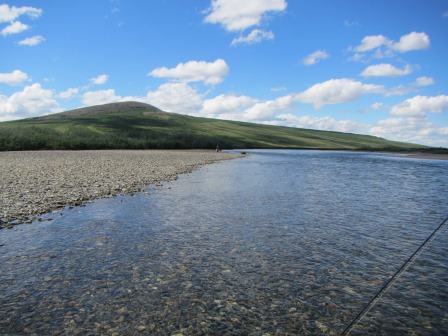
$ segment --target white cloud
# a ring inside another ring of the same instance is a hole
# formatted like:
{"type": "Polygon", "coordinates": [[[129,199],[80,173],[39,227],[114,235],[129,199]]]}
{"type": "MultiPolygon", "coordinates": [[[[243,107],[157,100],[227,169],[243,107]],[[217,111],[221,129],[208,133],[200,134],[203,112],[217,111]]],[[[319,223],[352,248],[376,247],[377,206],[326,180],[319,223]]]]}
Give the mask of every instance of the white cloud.
{"type": "Polygon", "coordinates": [[[382,110],[387,109],[387,105],[384,105],[386,104],[379,102],[377,102],[371,105],[371,107],[372,110],[382,110]]]}
{"type": "Polygon", "coordinates": [[[413,70],[410,65],[406,65],[404,69],[400,69],[390,64],[381,63],[383,64],[379,64],[368,66],[360,75],[363,77],[397,77],[406,75],[411,74],[413,70]]]}
{"type": "Polygon", "coordinates": [[[103,104],[127,101],[137,101],[147,103],[157,107],[165,111],[186,114],[196,114],[202,109],[202,104],[203,96],[197,93],[197,91],[185,83],[167,83],[160,86],[154,91],[149,91],[146,96],[121,96],[117,95],[114,89],[90,91],[84,93],[81,98],[82,103],[87,106],[99,105],[103,104]]]}
{"type": "Polygon", "coordinates": [[[384,95],[388,97],[391,96],[400,96],[408,94],[416,91],[415,87],[411,86],[408,86],[400,84],[400,85],[391,88],[384,91],[384,95]]]}
{"type": "Polygon", "coordinates": [[[430,44],[430,40],[427,34],[423,32],[419,33],[415,32],[411,32],[410,34],[405,35],[400,38],[399,42],[392,43],[391,48],[396,51],[403,53],[416,50],[423,50],[428,48],[430,44]]]}
{"type": "Polygon", "coordinates": [[[1,6],[0,4],[0,23],[5,22],[11,22],[15,20],[22,15],[26,15],[30,17],[31,18],[37,18],[43,13],[42,9],[35,8],[31,7],[10,7],[6,4],[2,4],[1,6]]]}
{"type": "Polygon", "coordinates": [[[36,83],[30,86],[26,86],[23,91],[14,93],[9,97],[1,95],[0,98],[0,117],[4,120],[16,119],[20,117],[27,117],[36,116],[58,112],[62,110],[55,99],[53,91],[49,90],[43,89],[39,83],[36,83]]]}
{"type": "Polygon", "coordinates": [[[313,65],[329,57],[330,55],[324,50],[319,50],[309,55],[303,60],[303,64],[306,65],[313,65]]]}
{"type": "Polygon", "coordinates": [[[227,31],[242,31],[250,27],[260,25],[264,17],[270,12],[281,12],[285,10],[287,6],[286,0],[247,0],[243,1],[237,0],[212,0],[211,7],[206,11],[207,15],[204,20],[206,23],[219,24],[227,31]]]}
{"type": "Polygon", "coordinates": [[[409,135],[403,137],[403,134],[415,133],[417,129],[421,128],[421,120],[413,118],[391,118],[378,121],[375,126],[370,129],[369,133],[376,136],[402,141],[409,138],[409,135]]]}
{"type": "Polygon", "coordinates": [[[104,74],[103,74],[96,77],[91,78],[90,80],[91,84],[98,85],[102,85],[106,83],[108,81],[109,77],[108,75],[104,74]]]}
{"type": "Polygon", "coordinates": [[[448,96],[444,95],[437,96],[430,97],[426,96],[416,96],[412,98],[408,99],[403,102],[392,107],[390,113],[393,115],[401,115],[411,117],[424,117],[430,113],[441,113],[448,110],[448,96]]]}
{"type": "Polygon", "coordinates": [[[370,93],[380,93],[384,92],[384,87],[378,85],[364,84],[360,82],[344,78],[342,79],[333,79],[320,83],[314,85],[303,92],[295,95],[295,101],[303,103],[308,103],[313,104],[316,109],[320,108],[324,105],[341,103],[355,100],[363,94],[370,93]]]}
{"type": "Polygon", "coordinates": [[[291,95],[282,96],[272,100],[263,101],[247,96],[239,95],[223,94],[216,97],[209,99],[203,101],[201,110],[199,114],[201,116],[220,119],[234,120],[272,124],[278,123],[277,114],[290,108],[294,103],[294,97],[291,95]]]}
{"type": "Polygon", "coordinates": [[[337,120],[332,117],[328,116],[321,117],[307,116],[299,116],[291,114],[280,114],[277,118],[282,121],[281,124],[292,127],[304,128],[322,130],[331,131],[346,132],[362,134],[360,133],[366,133],[369,127],[366,125],[350,120],[337,120]]]}
{"type": "Polygon", "coordinates": [[[380,47],[384,45],[390,44],[390,40],[386,37],[382,35],[376,35],[374,36],[367,36],[363,38],[360,45],[354,48],[354,51],[359,53],[360,52],[366,52],[380,47]]]}
{"type": "Polygon", "coordinates": [[[103,104],[112,103],[123,101],[122,97],[116,95],[114,89],[110,89],[108,90],[101,90],[85,92],[82,97],[82,103],[87,106],[99,105],[103,104]]]}
{"type": "Polygon", "coordinates": [[[0,83],[5,83],[11,85],[19,85],[22,83],[26,81],[30,81],[31,80],[26,73],[23,72],[19,70],[14,70],[13,72],[9,73],[0,73],[0,83]]]}
{"type": "Polygon", "coordinates": [[[292,106],[294,99],[292,95],[285,95],[287,96],[282,96],[275,99],[257,103],[244,111],[244,119],[251,121],[267,121],[273,119],[277,113],[284,111],[292,106]]]}
{"type": "Polygon", "coordinates": [[[406,118],[391,118],[378,121],[368,132],[372,135],[382,137],[391,140],[414,143],[423,144],[431,146],[440,146],[447,147],[448,143],[447,139],[448,133],[448,127],[440,127],[424,118],[404,117],[406,118]]]}
{"type": "Polygon", "coordinates": [[[186,83],[191,82],[203,81],[206,85],[215,85],[221,83],[229,70],[227,63],[223,59],[218,59],[214,62],[196,61],[190,61],[186,63],[180,63],[174,68],[169,68],[163,67],[157,68],[148,73],[148,75],[159,78],[172,78],[177,81],[186,83]]]}
{"type": "Polygon", "coordinates": [[[232,40],[231,45],[244,44],[251,44],[258,43],[264,40],[270,40],[274,39],[274,35],[273,32],[269,31],[263,31],[259,29],[254,29],[246,36],[241,36],[232,40]]]}
{"type": "Polygon", "coordinates": [[[29,29],[29,26],[18,21],[14,21],[7,26],[1,30],[0,34],[4,36],[15,34],[17,34],[24,31],[29,29]]]}
{"type": "Polygon", "coordinates": [[[442,15],[443,18],[448,18],[448,11],[445,11],[442,15]]]}
{"type": "Polygon", "coordinates": [[[45,40],[46,39],[39,35],[31,37],[30,37],[23,40],[18,43],[19,45],[24,46],[35,46],[45,41],[45,40]]]}
{"type": "Polygon", "coordinates": [[[69,89],[65,91],[58,94],[58,96],[59,98],[68,99],[75,97],[79,93],[79,89],[77,88],[69,88],[69,89]]]}
{"type": "Polygon", "coordinates": [[[377,35],[367,36],[363,38],[360,45],[349,49],[355,52],[353,59],[356,60],[362,60],[365,52],[375,51],[374,56],[376,58],[381,58],[394,56],[395,52],[404,53],[411,51],[422,50],[427,49],[430,45],[430,40],[428,35],[423,32],[411,32],[411,33],[401,36],[399,41],[396,42],[382,35],[377,35]]]}
{"type": "Polygon", "coordinates": [[[424,77],[424,76],[416,79],[415,85],[418,86],[426,86],[433,85],[435,83],[433,78],[429,77],[424,77]]]}
{"type": "Polygon", "coordinates": [[[199,115],[212,118],[234,120],[298,127],[306,127],[325,130],[331,130],[356,132],[367,131],[368,127],[355,122],[347,121],[337,121],[329,117],[319,118],[304,116],[296,116],[292,114],[279,114],[291,108],[296,101],[294,95],[285,95],[272,100],[263,101],[247,96],[227,95],[223,94],[211,99],[203,100],[202,108],[199,115]]]}
{"type": "Polygon", "coordinates": [[[185,83],[167,83],[162,85],[155,91],[149,91],[146,97],[146,102],[166,111],[184,114],[196,114],[202,109],[202,104],[203,96],[197,92],[194,88],[185,83]]]}
{"type": "Polygon", "coordinates": [[[252,106],[258,102],[258,100],[247,96],[239,96],[228,94],[222,94],[210,99],[208,99],[203,102],[201,112],[200,110],[200,115],[206,117],[212,118],[227,119],[225,118],[232,119],[240,117],[243,112],[245,108],[252,106]]]}

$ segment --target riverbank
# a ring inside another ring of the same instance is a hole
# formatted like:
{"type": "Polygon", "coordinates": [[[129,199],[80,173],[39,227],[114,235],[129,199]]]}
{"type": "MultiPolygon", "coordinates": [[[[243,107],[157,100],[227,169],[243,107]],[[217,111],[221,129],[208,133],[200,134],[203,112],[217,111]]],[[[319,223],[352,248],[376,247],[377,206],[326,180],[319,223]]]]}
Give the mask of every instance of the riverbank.
{"type": "Polygon", "coordinates": [[[14,224],[23,223],[30,223],[40,215],[67,206],[75,206],[97,198],[114,196],[120,194],[129,194],[141,190],[142,186],[176,179],[178,174],[191,172],[200,166],[222,160],[236,158],[238,154],[199,150],[178,151],[169,150],[94,150],[92,151],[42,151],[0,152],[0,228],[10,227],[14,224]]]}
{"type": "Polygon", "coordinates": [[[419,159],[434,160],[448,160],[448,154],[438,154],[420,153],[411,153],[407,154],[402,154],[398,157],[407,158],[419,159]]]}

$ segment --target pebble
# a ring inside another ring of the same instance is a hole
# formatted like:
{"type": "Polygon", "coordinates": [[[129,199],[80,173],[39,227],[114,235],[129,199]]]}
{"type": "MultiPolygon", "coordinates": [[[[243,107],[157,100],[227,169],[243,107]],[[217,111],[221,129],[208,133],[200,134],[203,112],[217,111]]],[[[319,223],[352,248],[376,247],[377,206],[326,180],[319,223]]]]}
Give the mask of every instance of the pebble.
{"type": "Polygon", "coordinates": [[[40,215],[69,206],[68,207],[78,206],[98,198],[115,196],[119,194],[131,194],[142,191],[143,186],[152,184],[161,185],[162,181],[176,180],[178,174],[190,172],[202,165],[212,163],[220,160],[236,158],[238,154],[199,150],[93,150],[91,151],[38,151],[0,152],[0,228],[11,228],[14,224],[29,223],[40,215]]]}

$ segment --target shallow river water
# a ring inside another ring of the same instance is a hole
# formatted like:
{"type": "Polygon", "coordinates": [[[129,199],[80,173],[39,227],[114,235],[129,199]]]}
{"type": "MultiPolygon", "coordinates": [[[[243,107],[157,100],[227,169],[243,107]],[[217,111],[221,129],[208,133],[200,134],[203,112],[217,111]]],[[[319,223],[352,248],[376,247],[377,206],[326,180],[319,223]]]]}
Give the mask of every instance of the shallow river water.
{"type": "MultiPolygon", "coordinates": [[[[0,231],[0,335],[339,335],[387,281],[425,240],[448,216],[448,161],[406,159],[367,153],[311,151],[261,151],[249,151],[249,157],[209,165],[162,186],[149,186],[146,193],[98,200],[83,207],[76,207],[43,216],[31,225],[20,225],[0,231]]],[[[416,259],[351,331],[351,335],[448,335],[448,227],[444,227],[416,259]]]]}

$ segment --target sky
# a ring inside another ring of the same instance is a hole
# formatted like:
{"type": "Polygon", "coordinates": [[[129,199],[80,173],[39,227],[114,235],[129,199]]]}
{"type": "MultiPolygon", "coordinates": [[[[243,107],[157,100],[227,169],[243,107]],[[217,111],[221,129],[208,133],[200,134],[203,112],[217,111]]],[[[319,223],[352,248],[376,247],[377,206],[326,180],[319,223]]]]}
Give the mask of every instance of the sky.
{"type": "Polygon", "coordinates": [[[148,103],[166,111],[195,116],[314,129],[366,134],[395,140],[448,148],[448,0],[379,0],[371,1],[349,0],[93,0],[62,1],[26,0],[0,2],[0,121],[28,118],[94,105],[131,100],[148,103]]]}

